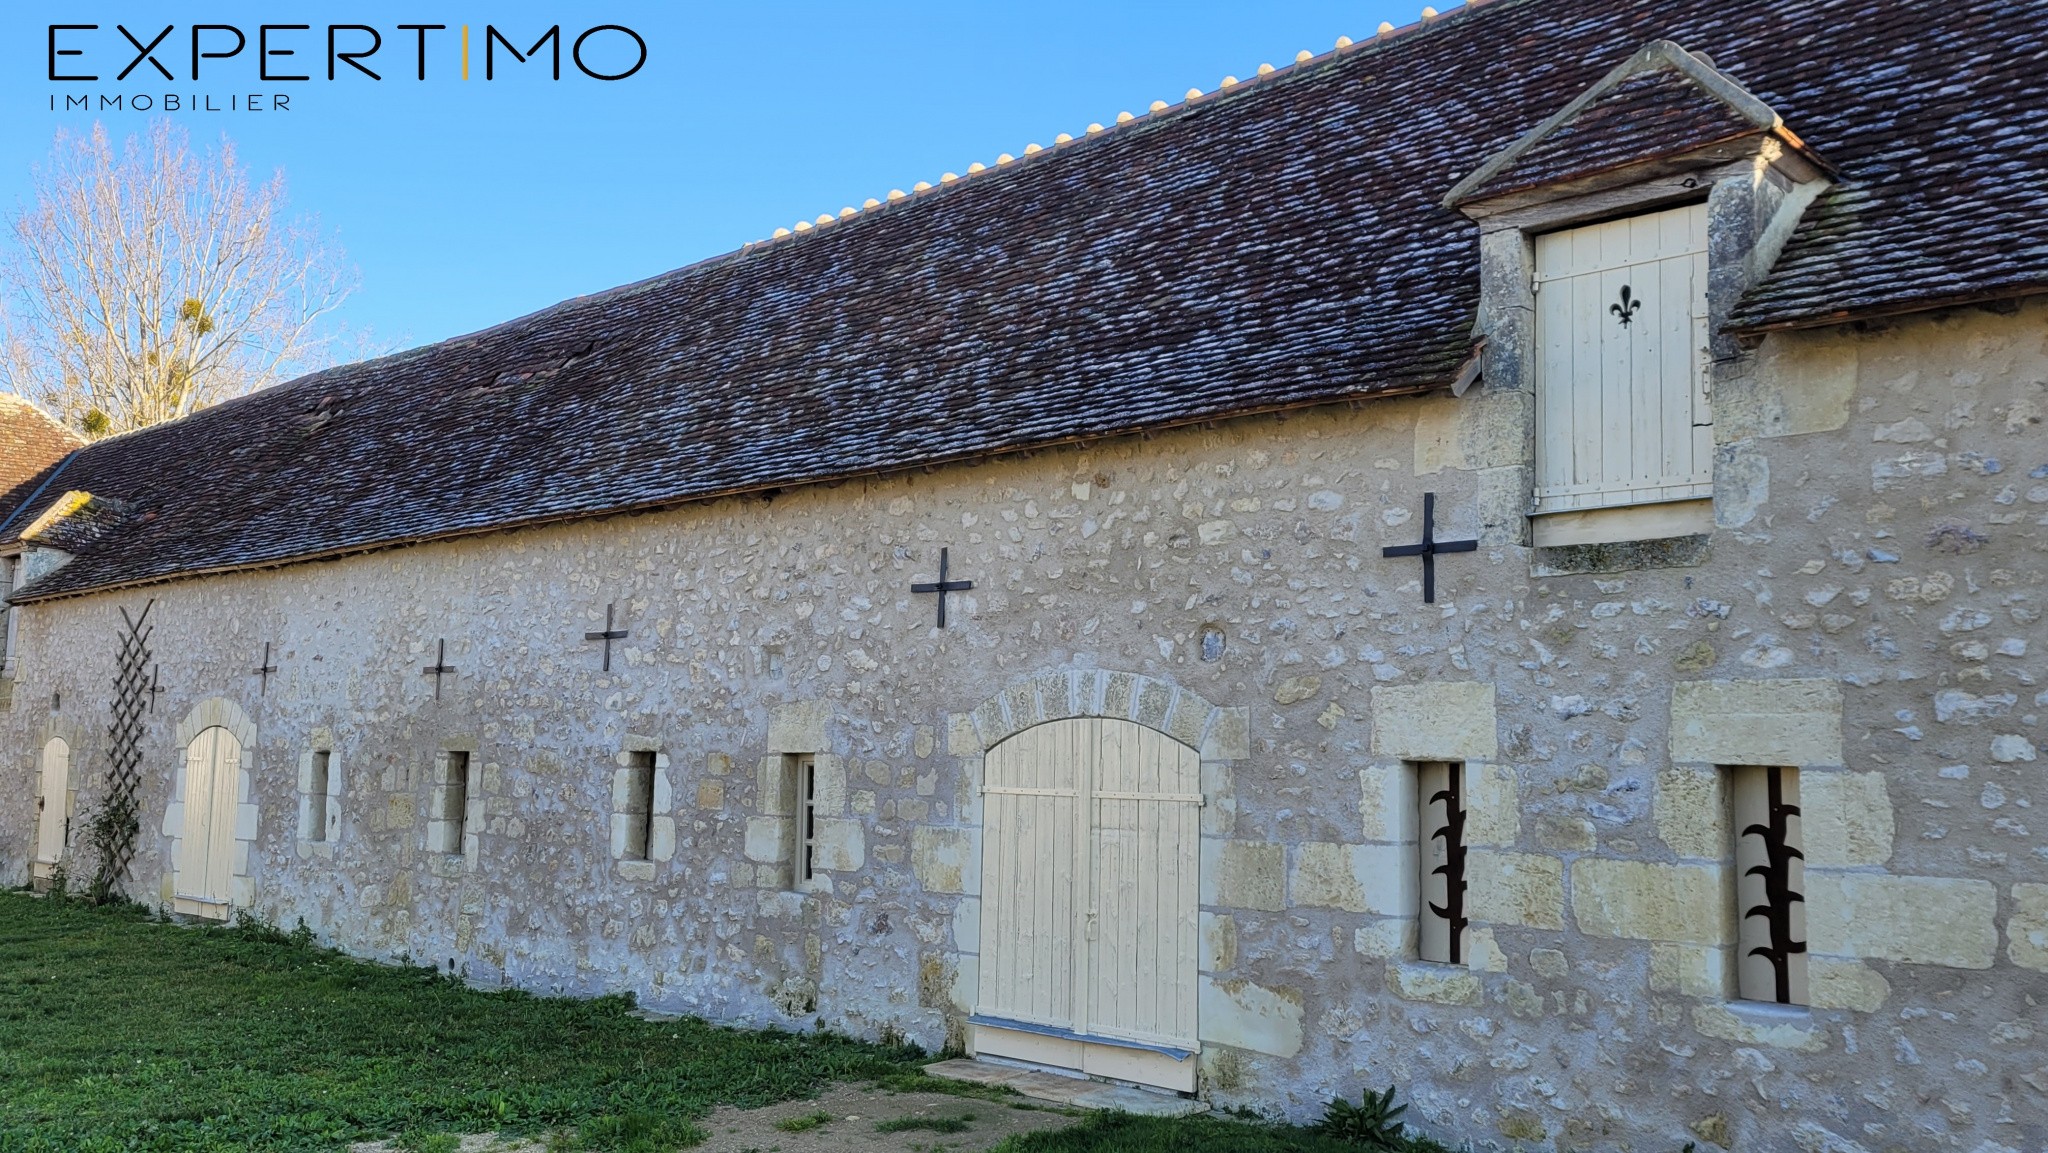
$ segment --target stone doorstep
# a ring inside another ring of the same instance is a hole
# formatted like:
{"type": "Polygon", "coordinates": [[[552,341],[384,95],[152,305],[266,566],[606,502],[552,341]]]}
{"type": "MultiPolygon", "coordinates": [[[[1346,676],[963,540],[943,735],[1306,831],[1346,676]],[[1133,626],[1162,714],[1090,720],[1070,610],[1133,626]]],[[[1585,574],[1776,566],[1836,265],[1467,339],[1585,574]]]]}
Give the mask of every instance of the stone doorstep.
{"type": "Polygon", "coordinates": [[[1077,1108],[1119,1111],[1143,1116],[1178,1117],[1207,1112],[1206,1103],[1163,1091],[1142,1089],[1019,1067],[967,1059],[953,1059],[924,1066],[925,1072],[936,1078],[1009,1088],[1025,1097],[1077,1108]]]}

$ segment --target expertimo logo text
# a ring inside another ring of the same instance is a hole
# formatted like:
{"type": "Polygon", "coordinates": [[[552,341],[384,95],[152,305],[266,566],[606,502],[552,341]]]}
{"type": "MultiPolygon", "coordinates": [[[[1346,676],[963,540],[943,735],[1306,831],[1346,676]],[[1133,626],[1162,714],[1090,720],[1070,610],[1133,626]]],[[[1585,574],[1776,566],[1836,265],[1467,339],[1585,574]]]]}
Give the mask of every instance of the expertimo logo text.
{"type": "Polygon", "coordinates": [[[482,79],[495,80],[500,68],[545,67],[550,80],[563,80],[565,56],[574,73],[598,81],[621,81],[640,71],[647,61],[647,43],[634,29],[615,24],[592,25],[569,40],[558,23],[534,37],[486,24],[473,52],[471,25],[396,24],[386,31],[364,24],[329,24],[318,30],[308,24],[263,24],[251,32],[230,24],[200,24],[131,30],[124,25],[62,24],[48,26],[48,79],[56,84],[144,81],[209,81],[308,82],[316,79],[409,77],[424,82],[431,73],[471,79],[473,55],[481,57],[482,79]]]}

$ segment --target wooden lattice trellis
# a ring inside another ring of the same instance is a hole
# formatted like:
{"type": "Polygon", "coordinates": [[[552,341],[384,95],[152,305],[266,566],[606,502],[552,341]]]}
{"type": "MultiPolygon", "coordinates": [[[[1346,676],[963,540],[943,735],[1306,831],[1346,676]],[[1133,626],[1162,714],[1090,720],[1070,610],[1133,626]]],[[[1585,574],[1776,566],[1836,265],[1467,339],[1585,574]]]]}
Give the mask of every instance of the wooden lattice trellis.
{"type": "Polygon", "coordinates": [[[121,640],[114,685],[109,739],[106,789],[89,823],[85,839],[97,858],[90,889],[93,900],[102,902],[110,898],[133,858],[140,828],[137,797],[141,781],[143,716],[150,706],[152,683],[148,639],[154,628],[146,623],[154,601],[149,601],[139,615],[131,617],[126,608],[120,610],[126,631],[121,640]]]}

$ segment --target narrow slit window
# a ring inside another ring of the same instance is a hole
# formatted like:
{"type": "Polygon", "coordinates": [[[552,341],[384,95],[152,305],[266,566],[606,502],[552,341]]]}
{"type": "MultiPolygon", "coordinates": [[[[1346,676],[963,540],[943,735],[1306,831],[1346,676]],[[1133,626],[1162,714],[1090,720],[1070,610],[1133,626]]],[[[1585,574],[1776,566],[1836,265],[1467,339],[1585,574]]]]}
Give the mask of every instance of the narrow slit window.
{"type": "Polygon", "coordinates": [[[306,801],[306,815],[302,832],[303,839],[314,842],[327,841],[330,782],[331,750],[317,750],[312,754],[306,801]]]}
{"type": "Polygon", "coordinates": [[[816,816],[817,784],[814,758],[810,756],[795,757],[794,767],[796,790],[797,851],[794,866],[794,875],[799,887],[806,886],[816,878],[816,816]]]}
{"type": "Polygon", "coordinates": [[[1420,893],[1418,937],[1418,955],[1422,960],[1455,965],[1467,964],[1465,938],[1467,926],[1465,821],[1466,812],[1463,794],[1463,765],[1456,762],[1423,762],[1416,765],[1420,840],[1418,851],[1420,893]]]}
{"type": "Polygon", "coordinates": [[[631,754],[628,769],[626,804],[626,856],[631,859],[645,860],[650,858],[650,837],[652,821],[655,768],[655,754],[651,751],[636,751],[631,754]]]}
{"type": "Polygon", "coordinates": [[[1738,995],[1745,1000],[1801,1005],[1809,1002],[1803,840],[1798,769],[1742,766],[1731,770],[1738,905],[1738,995]]]}
{"type": "Polygon", "coordinates": [[[458,854],[463,852],[469,796],[470,753],[452,750],[445,755],[442,781],[437,787],[437,810],[435,825],[441,832],[435,847],[443,853],[458,854]]]}

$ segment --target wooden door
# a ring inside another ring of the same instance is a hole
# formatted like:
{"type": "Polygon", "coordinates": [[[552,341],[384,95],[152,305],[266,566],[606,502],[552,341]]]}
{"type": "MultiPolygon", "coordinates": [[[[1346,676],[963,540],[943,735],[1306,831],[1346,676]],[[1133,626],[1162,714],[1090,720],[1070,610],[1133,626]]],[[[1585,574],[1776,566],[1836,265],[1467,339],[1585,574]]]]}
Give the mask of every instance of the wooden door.
{"type": "Polygon", "coordinates": [[[61,738],[51,738],[44,747],[41,760],[42,799],[38,822],[36,862],[53,866],[61,860],[68,839],[69,803],[69,745],[61,738]]]}
{"type": "Polygon", "coordinates": [[[1536,238],[1536,322],[1537,512],[1542,513],[1711,497],[1712,434],[1705,373],[1708,346],[1706,205],[1698,204],[1542,235],[1536,238]]]}
{"type": "Polygon", "coordinates": [[[203,731],[188,745],[182,828],[177,865],[176,895],[180,900],[198,903],[212,912],[223,913],[229,903],[235,819],[239,793],[241,745],[227,729],[215,725],[203,731]]]}
{"type": "Polygon", "coordinates": [[[976,1052],[1074,1068],[1103,1076],[1186,1091],[1194,1088],[1198,911],[1199,757],[1195,750],[1127,720],[1080,718],[1037,725],[991,750],[986,763],[982,932],[976,1052]]]}

